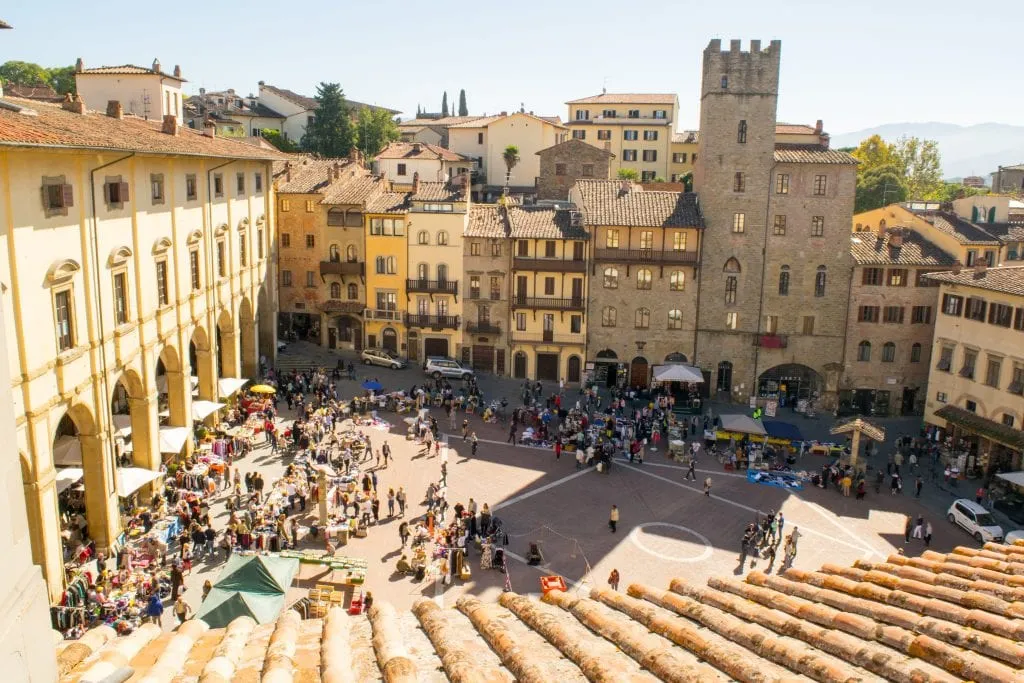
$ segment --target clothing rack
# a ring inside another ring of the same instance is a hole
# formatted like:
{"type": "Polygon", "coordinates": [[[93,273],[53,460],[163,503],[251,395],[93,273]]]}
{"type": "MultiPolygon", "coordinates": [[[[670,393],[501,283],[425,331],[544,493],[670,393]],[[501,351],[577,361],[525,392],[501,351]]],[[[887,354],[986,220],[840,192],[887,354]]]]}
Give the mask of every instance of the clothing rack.
{"type": "Polygon", "coordinates": [[[51,623],[53,628],[62,632],[77,626],[85,626],[87,620],[85,607],[51,606],[51,623]]]}

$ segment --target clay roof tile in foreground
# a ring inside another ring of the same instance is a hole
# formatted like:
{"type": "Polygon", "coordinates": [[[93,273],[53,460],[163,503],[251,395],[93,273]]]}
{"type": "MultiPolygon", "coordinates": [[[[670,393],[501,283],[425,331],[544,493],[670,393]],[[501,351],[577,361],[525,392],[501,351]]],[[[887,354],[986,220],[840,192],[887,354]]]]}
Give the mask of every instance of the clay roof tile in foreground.
{"type": "Polygon", "coordinates": [[[536,239],[564,239],[583,240],[588,239],[589,235],[580,222],[574,225],[572,211],[565,209],[558,209],[547,207],[526,207],[514,205],[509,205],[508,212],[511,238],[536,239]]]}
{"type": "Polygon", "coordinates": [[[501,217],[499,206],[495,204],[471,204],[468,223],[465,233],[467,237],[501,238],[508,237],[508,226],[505,220],[501,217]]]}
{"type": "Polygon", "coordinates": [[[1024,681],[1024,618],[1019,594],[1024,590],[1024,545],[985,544],[984,549],[958,548],[948,555],[926,550],[920,557],[893,555],[880,562],[859,561],[854,567],[826,565],[817,572],[791,568],[770,574],[752,570],[744,577],[714,577],[703,586],[675,578],[668,590],[634,583],[624,593],[604,588],[567,593],[555,590],[538,599],[506,591],[495,603],[466,595],[444,609],[428,599],[419,599],[409,612],[401,612],[378,600],[365,617],[351,617],[340,607],[331,608],[324,619],[301,620],[298,612],[288,609],[275,623],[258,625],[249,616],[236,619],[224,629],[208,629],[202,621],[189,620],[170,637],[150,623],[128,636],[117,637],[109,626],[95,627],[78,640],[57,645],[59,679],[65,683],[102,679],[113,661],[133,669],[136,680],[347,680],[527,681],[751,681],[812,680],[834,683],[865,680],[1008,683],[1024,681]]]}

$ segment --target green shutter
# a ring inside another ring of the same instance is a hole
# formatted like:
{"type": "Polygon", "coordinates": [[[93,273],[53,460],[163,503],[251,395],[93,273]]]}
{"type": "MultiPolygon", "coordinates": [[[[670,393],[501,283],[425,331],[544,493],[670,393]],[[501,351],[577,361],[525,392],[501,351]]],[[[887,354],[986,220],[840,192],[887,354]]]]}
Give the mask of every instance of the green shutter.
{"type": "Polygon", "coordinates": [[[971,222],[977,222],[979,218],[979,213],[978,208],[979,207],[976,206],[972,207],[971,222]]]}

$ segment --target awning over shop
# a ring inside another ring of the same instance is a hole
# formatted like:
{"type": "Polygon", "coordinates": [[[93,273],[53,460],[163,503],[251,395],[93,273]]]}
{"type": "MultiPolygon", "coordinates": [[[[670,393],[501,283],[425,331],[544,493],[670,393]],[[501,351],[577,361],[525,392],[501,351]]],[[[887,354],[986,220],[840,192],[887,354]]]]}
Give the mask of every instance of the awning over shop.
{"type": "Polygon", "coordinates": [[[769,436],[773,438],[787,439],[793,441],[802,441],[803,437],[798,427],[789,423],[771,420],[763,420],[762,423],[769,436]]]}
{"type": "Polygon", "coordinates": [[[759,436],[766,436],[767,432],[760,420],[756,420],[746,415],[740,414],[729,414],[720,416],[722,431],[735,432],[759,436]]]}
{"type": "Polygon", "coordinates": [[[159,472],[137,467],[122,467],[117,469],[117,489],[119,496],[126,497],[132,494],[146,484],[163,475],[159,472]]]}
{"type": "Polygon", "coordinates": [[[654,381],[661,382],[671,382],[676,381],[680,382],[703,383],[704,379],[700,370],[692,366],[684,364],[668,364],[654,366],[653,375],[654,381]]]}
{"type": "MultiPolygon", "coordinates": [[[[161,394],[168,394],[167,375],[159,375],[156,379],[157,390],[161,394]]],[[[197,390],[199,383],[199,378],[196,376],[190,376],[192,391],[194,392],[197,390]]]]}
{"type": "Polygon", "coordinates": [[[130,415],[116,414],[111,416],[115,429],[114,437],[119,437],[126,438],[131,435],[131,419],[130,415]]]}
{"type": "Polygon", "coordinates": [[[192,413],[193,419],[199,421],[204,419],[218,410],[227,406],[226,404],[208,401],[197,400],[192,402],[192,413]]]}
{"type": "Polygon", "coordinates": [[[185,444],[190,437],[190,430],[185,427],[174,427],[162,426],[159,431],[160,453],[175,454],[180,453],[185,444]]]}
{"type": "Polygon", "coordinates": [[[1018,451],[1024,450],[1024,432],[1014,428],[983,417],[965,409],[950,405],[946,405],[935,412],[935,416],[952,424],[1018,451]]]}
{"type": "Polygon", "coordinates": [[[249,379],[233,378],[222,378],[218,380],[219,395],[223,398],[231,397],[234,394],[249,382],[249,379]]]}
{"type": "Polygon", "coordinates": [[[82,456],[79,438],[75,436],[62,436],[54,442],[54,465],[60,467],[67,467],[78,466],[82,464],[82,456]]]}
{"type": "Polygon", "coordinates": [[[56,490],[58,494],[75,485],[84,475],[84,470],[76,467],[67,467],[69,468],[58,469],[56,476],[56,490]]]}
{"type": "Polygon", "coordinates": [[[1024,487],[1024,471],[1014,471],[1016,472],[998,473],[996,476],[1018,486],[1024,487]]]}

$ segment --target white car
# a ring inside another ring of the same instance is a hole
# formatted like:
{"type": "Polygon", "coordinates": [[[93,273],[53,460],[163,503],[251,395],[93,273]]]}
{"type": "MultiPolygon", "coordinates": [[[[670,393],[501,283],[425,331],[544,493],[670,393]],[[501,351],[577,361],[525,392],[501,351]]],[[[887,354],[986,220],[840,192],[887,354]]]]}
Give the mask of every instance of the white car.
{"type": "Polygon", "coordinates": [[[1004,538],[1004,531],[995,521],[990,512],[976,502],[966,499],[957,499],[949,508],[947,518],[950,522],[959,525],[971,534],[979,543],[992,542],[1002,542],[1004,538]]]}
{"type": "Polygon", "coordinates": [[[396,369],[400,369],[407,366],[406,361],[390,351],[385,349],[373,348],[367,348],[362,351],[360,356],[363,364],[368,365],[376,365],[396,369]]]}
{"type": "Polygon", "coordinates": [[[426,375],[438,379],[441,377],[457,378],[459,379],[468,380],[474,376],[473,370],[464,366],[458,361],[452,358],[440,357],[428,357],[424,363],[424,371],[426,375]]]}
{"type": "Polygon", "coordinates": [[[1024,530],[1015,530],[1007,533],[1004,540],[1004,543],[1011,545],[1018,541],[1024,541],[1024,530]]]}

